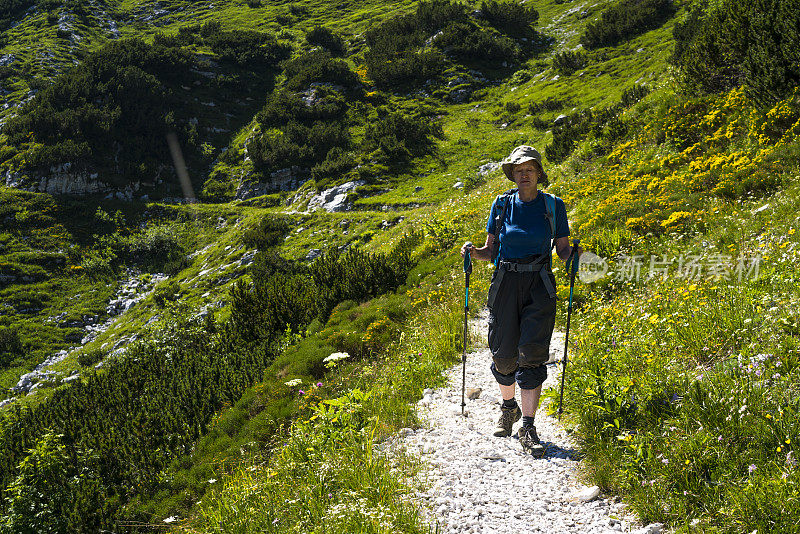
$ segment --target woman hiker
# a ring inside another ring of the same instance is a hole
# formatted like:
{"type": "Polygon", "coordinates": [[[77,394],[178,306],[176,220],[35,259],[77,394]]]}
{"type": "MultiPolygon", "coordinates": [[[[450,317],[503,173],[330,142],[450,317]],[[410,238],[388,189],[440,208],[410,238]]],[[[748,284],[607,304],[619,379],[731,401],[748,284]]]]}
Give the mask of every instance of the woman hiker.
{"type": "MultiPolygon", "coordinates": [[[[555,281],[551,268],[552,245],[561,260],[567,261],[573,251],[568,238],[570,234],[565,205],[560,198],[538,191],[537,184],[546,180],[547,176],[542,167],[540,153],[530,146],[523,145],[514,149],[501,166],[505,174],[517,187],[498,197],[492,205],[486,228],[487,236],[485,246],[478,248],[466,242],[461,250],[462,256],[469,250],[473,258],[497,262],[487,301],[490,313],[489,320],[488,342],[493,358],[491,370],[498,383],[503,400],[500,417],[494,435],[500,437],[511,436],[513,424],[521,418],[523,422],[518,434],[523,449],[535,455],[541,455],[544,451],[536,432],[534,420],[539,403],[542,385],[547,376],[546,363],[549,357],[549,346],[555,323],[556,304],[555,281]],[[521,392],[521,407],[515,400],[515,383],[519,384],[521,392]]],[[[583,252],[579,246],[576,254],[583,252]]]]}

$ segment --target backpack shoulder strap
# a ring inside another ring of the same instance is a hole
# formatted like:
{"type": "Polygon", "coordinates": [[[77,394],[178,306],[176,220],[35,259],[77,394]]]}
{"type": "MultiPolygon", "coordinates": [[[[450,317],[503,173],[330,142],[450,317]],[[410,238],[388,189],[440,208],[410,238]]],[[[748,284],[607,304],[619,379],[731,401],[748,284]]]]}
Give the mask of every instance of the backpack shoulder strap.
{"type": "Polygon", "coordinates": [[[497,197],[496,201],[495,234],[495,245],[492,252],[492,259],[496,267],[498,266],[500,243],[500,234],[505,223],[505,216],[509,202],[517,191],[517,188],[512,188],[497,197]]]}
{"type": "Polygon", "coordinates": [[[555,213],[556,207],[555,196],[545,192],[539,191],[540,194],[543,194],[545,202],[545,206],[546,210],[545,215],[550,225],[551,231],[551,239],[554,240],[555,238],[555,213]]]}

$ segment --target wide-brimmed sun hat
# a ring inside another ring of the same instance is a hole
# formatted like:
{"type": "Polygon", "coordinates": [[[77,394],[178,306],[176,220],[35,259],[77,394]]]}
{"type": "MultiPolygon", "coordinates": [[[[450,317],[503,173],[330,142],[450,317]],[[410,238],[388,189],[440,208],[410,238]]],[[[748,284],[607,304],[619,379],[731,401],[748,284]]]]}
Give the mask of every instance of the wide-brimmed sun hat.
{"type": "Polygon", "coordinates": [[[514,181],[513,175],[512,173],[514,165],[520,164],[532,160],[536,161],[542,169],[542,174],[539,178],[539,182],[546,183],[547,181],[547,175],[543,169],[540,153],[532,147],[527,145],[522,145],[515,148],[511,153],[501,164],[503,171],[509,180],[514,181]]]}

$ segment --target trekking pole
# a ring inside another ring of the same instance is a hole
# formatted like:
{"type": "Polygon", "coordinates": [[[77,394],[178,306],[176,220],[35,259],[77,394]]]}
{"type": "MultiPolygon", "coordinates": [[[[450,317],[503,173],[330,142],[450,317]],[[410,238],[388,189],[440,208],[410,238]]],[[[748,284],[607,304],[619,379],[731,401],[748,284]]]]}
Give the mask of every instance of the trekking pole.
{"type": "Polygon", "coordinates": [[[469,309],[468,305],[469,283],[470,276],[472,269],[471,255],[469,250],[472,246],[472,242],[467,242],[465,246],[466,250],[464,257],[464,263],[463,267],[465,275],[465,290],[464,323],[464,333],[462,363],[462,396],[461,409],[462,417],[464,414],[464,409],[466,405],[465,400],[466,357],[468,326],[468,313],[469,309]]]}
{"type": "Polygon", "coordinates": [[[567,356],[569,333],[572,307],[573,291],[575,278],[578,268],[579,258],[576,253],[580,240],[576,238],[573,242],[573,247],[569,258],[567,261],[568,269],[570,272],[570,289],[568,305],[568,310],[567,325],[565,337],[565,344],[564,353],[562,359],[562,373],[559,399],[558,420],[563,412],[563,397],[567,360],[567,356]]]}

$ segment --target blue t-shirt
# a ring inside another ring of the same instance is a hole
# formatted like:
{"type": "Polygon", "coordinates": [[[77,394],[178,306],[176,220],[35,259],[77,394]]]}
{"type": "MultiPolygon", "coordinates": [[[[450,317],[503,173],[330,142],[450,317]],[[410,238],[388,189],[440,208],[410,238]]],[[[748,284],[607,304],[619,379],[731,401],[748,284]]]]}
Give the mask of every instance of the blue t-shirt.
{"type": "MultiPolygon", "coordinates": [[[[520,201],[516,191],[509,201],[505,213],[505,223],[499,236],[500,244],[500,257],[504,259],[520,259],[535,254],[550,254],[551,227],[546,215],[546,207],[543,193],[539,192],[534,200],[527,202],[520,201]]],[[[555,238],[565,237],[570,235],[565,205],[561,198],[555,197],[555,238]]],[[[495,219],[497,215],[497,199],[492,205],[489,219],[486,228],[488,233],[495,234],[495,219]]]]}

